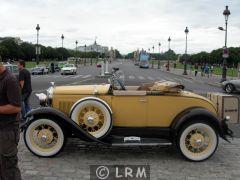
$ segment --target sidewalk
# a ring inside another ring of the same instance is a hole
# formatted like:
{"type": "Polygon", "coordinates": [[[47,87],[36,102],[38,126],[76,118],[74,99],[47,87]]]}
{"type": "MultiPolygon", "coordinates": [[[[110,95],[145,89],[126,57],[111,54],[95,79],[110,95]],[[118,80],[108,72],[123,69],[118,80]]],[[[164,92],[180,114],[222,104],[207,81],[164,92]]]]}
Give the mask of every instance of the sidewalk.
{"type": "MultiPolygon", "coordinates": [[[[217,75],[213,74],[212,76],[210,75],[209,74],[209,78],[206,76],[201,76],[201,72],[198,72],[196,78],[195,76],[195,72],[193,71],[187,70],[188,75],[183,75],[183,69],[170,68],[170,71],[167,71],[166,68],[160,68],[159,70],[163,71],[164,72],[170,73],[183,77],[191,79],[198,82],[203,82],[207,84],[213,86],[222,88],[221,87],[221,82],[220,84],[221,79],[221,75],[217,75]]],[[[232,77],[227,77],[228,81],[230,79],[235,79],[232,77]]],[[[153,67],[157,69],[157,66],[155,66],[153,67]]]]}

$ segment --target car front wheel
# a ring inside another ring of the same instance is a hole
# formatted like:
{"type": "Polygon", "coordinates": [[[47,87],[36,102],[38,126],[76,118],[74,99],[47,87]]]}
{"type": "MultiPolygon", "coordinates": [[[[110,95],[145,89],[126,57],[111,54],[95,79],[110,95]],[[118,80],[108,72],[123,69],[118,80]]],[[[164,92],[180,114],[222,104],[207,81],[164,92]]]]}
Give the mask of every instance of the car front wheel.
{"type": "Polygon", "coordinates": [[[40,118],[42,119],[37,119],[31,122],[26,128],[24,132],[24,141],[28,149],[34,154],[41,157],[52,157],[58,154],[63,148],[65,144],[66,140],[66,138],[63,130],[59,124],[52,120],[45,118],[40,118]]]}
{"type": "Polygon", "coordinates": [[[227,84],[225,87],[225,91],[228,93],[232,93],[234,89],[234,86],[231,84],[227,84]]]}
{"type": "Polygon", "coordinates": [[[216,131],[211,125],[206,122],[202,121],[197,121],[199,122],[192,122],[184,126],[180,131],[178,137],[178,142],[177,142],[179,150],[184,157],[191,161],[203,161],[207,159],[213,155],[217,148],[218,144],[218,135],[216,131]]]}

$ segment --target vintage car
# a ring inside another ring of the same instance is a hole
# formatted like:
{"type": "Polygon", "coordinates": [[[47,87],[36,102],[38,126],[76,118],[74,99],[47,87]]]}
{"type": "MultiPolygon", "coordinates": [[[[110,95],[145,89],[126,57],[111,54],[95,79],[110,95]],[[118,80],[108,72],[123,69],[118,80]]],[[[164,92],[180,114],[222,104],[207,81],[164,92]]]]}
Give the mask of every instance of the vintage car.
{"type": "Polygon", "coordinates": [[[183,156],[192,161],[202,161],[212,156],[217,148],[219,136],[228,141],[227,137],[232,136],[232,132],[228,127],[227,122],[230,118],[220,119],[217,116],[217,112],[216,108],[211,101],[199,95],[189,92],[183,90],[183,86],[173,82],[163,81],[147,84],[140,86],[125,86],[119,78],[117,74],[118,69],[114,68],[109,80],[109,84],[93,85],[63,86],[57,86],[53,85],[47,91],[46,95],[42,93],[37,95],[40,101],[41,107],[34,109],[26,115],[26,122],[22,128],[24,132],[24,140],[27,147],[33,154],[42,157],[51,157],[57,155],[63,148],[68,137],[76,137],[87,142],[99,143],[108,146],[136,146],[175,145],[179,150],[183,156]]]}
{"type": "Polygon", "coordinates": [[[76,76],[77,70],[77,69],[75,65],[73,64],[65,64],[61,70],[61,75],[71,74],[74,75],[75,74],[76,76]]]}

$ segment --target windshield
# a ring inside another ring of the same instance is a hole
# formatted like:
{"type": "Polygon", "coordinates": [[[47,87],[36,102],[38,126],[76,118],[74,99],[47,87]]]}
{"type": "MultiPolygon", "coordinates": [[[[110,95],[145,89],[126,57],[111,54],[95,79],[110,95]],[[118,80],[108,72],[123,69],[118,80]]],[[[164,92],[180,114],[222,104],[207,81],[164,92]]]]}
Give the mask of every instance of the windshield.
{"type": "Polygon", "coordinates": [[[75,66],[71,64],[68,64],[64,65],[64,67],[73,67],[75,66]]]}

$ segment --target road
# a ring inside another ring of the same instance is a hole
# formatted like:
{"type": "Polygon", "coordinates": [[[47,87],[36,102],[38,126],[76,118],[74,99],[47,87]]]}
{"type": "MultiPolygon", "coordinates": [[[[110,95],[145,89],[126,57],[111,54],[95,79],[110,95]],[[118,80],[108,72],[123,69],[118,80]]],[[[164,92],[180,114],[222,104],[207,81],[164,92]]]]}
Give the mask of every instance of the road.
{"type": "MultiPolygon", "coordinates": [[[[85,144],[81,141],[77,139],[69,139],[64,151],[54,158],[39,158],[31,154],[27,149],[21,136],[19,147],[19,164],[24,180],[69,180],[81,180],[90,178],[89,165],[150,165],[151,173],[151,179],[174,179],[202,180],[225,179],[239,179],[240,175],[240,138],[235,138],[230,144],[220,139],[219,147],[213,157],[204,162],[198,163],[189,162],[183,159],[176,151],[173,147],[127,147],[123,148],[109,147],[85,144]]],[[[160,80],[178,81],[185,86],[187,90],[203,95],[210,91],[222,91],[220,87],[209,85],[198,79],[193,79],[177,75],[160,70],[154,69],[140,69],[129,62],[118,61],[110,65],[110,69],[113,67],[118,67],[125,73],[125,84],[130,85],[137,85],[148,82],[152,82],[160,80]]],[[[63,76],[59,73],[44,75],[32,76],[32,83],[34,93],[42,92],[50,86],[50,82],[53,81],[58,85],[107,83],[107,78],[97,78],[101,70],[93,66],[79,67],[77,75],[73,75],[63,76]]],[[[38,101],[33,95],[31,101],[33,107],[38,107],[38,101]]]]}

